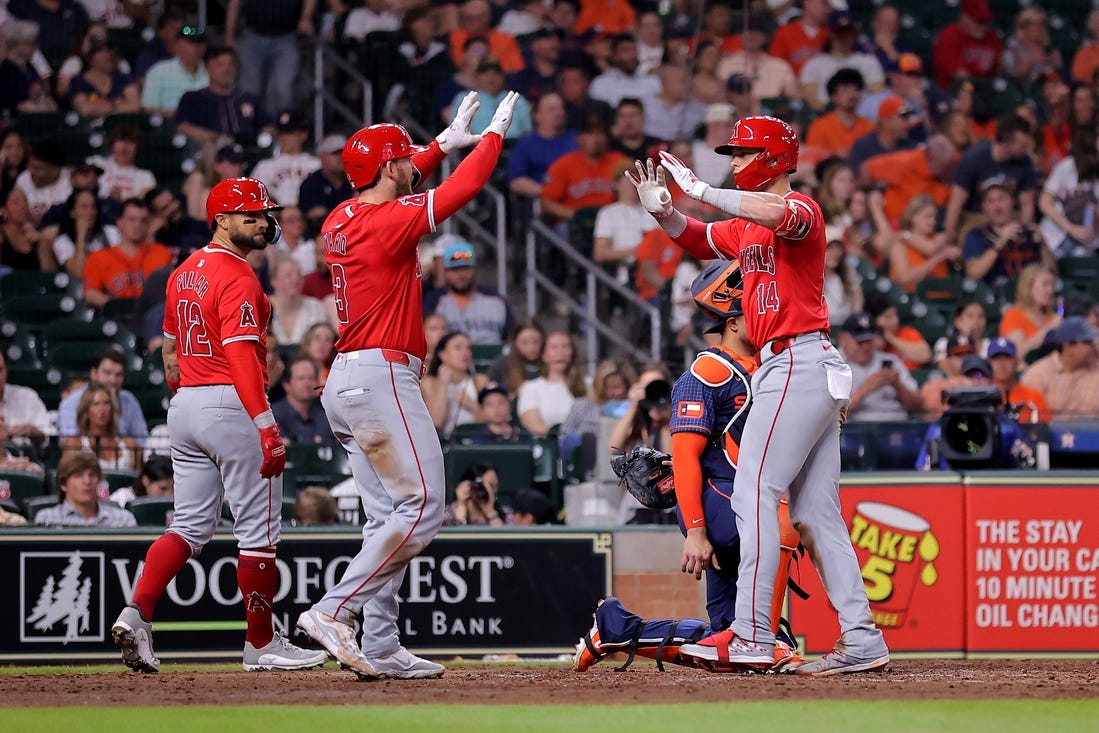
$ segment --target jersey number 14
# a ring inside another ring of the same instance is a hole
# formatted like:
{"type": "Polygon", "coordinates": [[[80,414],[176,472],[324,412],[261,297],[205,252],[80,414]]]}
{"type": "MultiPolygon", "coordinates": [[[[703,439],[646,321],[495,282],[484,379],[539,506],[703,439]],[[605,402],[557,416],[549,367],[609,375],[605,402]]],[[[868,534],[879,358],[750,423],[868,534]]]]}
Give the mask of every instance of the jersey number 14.
{"type": "Polygon", "coordinates": [[[776,281],[772,280],[765,283],[758,283],[756,290],[757,315],[764,315],[769,310],[777,313],[780,309],[780,301],[777,290],[777,285],[776,281]]]}

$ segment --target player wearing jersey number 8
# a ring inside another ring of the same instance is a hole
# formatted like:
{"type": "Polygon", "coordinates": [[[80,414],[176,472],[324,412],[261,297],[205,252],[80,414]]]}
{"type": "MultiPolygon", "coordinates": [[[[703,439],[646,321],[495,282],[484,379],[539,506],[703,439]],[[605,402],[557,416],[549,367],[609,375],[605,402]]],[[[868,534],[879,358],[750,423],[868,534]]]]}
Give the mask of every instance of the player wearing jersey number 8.
{"type": "Polygon", "coordinates": [[[438,677],[445,671],[441,665],[416,657],[401,646],[397,628],[397,594],[409,562],[432,540],[444,520],[445,482],[441,445],[419,386],[426,346],[422,312],[422,288],[417,247],[420,240],[479,193],[497,164],[518,94],[506,94],[483,134],[471,133],[467,127],[478,105],[476,92],[466,96],[451,125],[427,148],[415,146],[404,127],[385,123],[361,129],[350,138],[343,153],[344,168],[357,195],[330,213],[322,228],[326,261],[332,272],[341,334],[321,399],[334,434],[347,452],[354,479],[369,520],[363,531],[363,545],[341,578],[298,622],[298,628],[330,651],[344,665],[364,679],[438,677]],[[412,193],[419,182],[434,170],[451,149],[478,144],[438,188],[412,193]],[[353,625],[361,616],[363,628],[361,648],[354,638],[353,625]]]}
{"type": "Polygon", "coordinates": [[[851,369],[829,340],[829,318],[824,296],[825,220],[818,203],[790,188],[789,175],[797,168],[798,140],[790,125],[776,118],[753,115],[735,123],[729,142],[715,151],[730,156],[736,189],[719,189],[701,181],[681,160],[663,151],[658,169],[650,162],[629,174],[645,207],[679,246],[696,258],[739,259],[744,285],[743,307],[749,340],[759,352],[760,365],[753,378],[754,405],[745,424],[731,502],[736,515],[741,548],[732,639],[712,637],[680,650],[706,661],[722,659],[746,669],[764,669],[773,664],[774,635],[770,619],[779,554],[778,504],[788,488],[790,513],[824,582],[829,599],[838,612],[842,636],[835,649],[821,659],[798,668],[797,674],[823,675],[883,668],[890,659],[881,631],[874,625],[859,567],[839,508],[839,415],[850,399],[851,369]],[[662,194],[665,171],[686,194],[733,215],[730,220],[706,224],[682,215],[662,194]]]}
{"type": "Polygon", "coordinates": [[[247,623],[244,662],[246,671],[319,667],[327,658],[326,652],[298,648],[272,629],[272,608],[277,587],[276,546],[279,540],[282,493],[281,477],[287,453],[266,397],[266,331],[272,308],[245,256],[266,246],[278,237],[278,224],[271,213],[280,209],[261,182],[247,177],[223,180],[212,189],[207,200],[208,219],[214,230],[212,242],[186,259],[169,277],[166,296],[163,355],[166,379],[174,394],[168,413],[174,481],[174,518],[166,533],[150,546],[130,604],[123,610],[111,630],[127,665],[136,671],[156,672],[159,665],[152,648],[150,623],[157,602],[182,566],[209,542],[220,519],[223,494],[227,496],[234,519],[233,530],[240,548],[237,572],[247,623]]]}

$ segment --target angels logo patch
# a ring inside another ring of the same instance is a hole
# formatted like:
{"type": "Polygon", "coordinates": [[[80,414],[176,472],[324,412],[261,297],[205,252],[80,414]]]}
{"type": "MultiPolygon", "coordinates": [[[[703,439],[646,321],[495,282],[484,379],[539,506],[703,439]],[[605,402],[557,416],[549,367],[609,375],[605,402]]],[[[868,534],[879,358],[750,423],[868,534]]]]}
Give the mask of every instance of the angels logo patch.
{"type": "Polygon", "coordinates": [[[241,313],[241,317],[238,326],[240,328],[244,328],[249,327],[254,328],[258,328],[258,324],[254,312],[254,307],[248,302],[246,301],[240,305],[241,313]]]}
{"type": "Polygon", "coordinates": [[[417,206],[422,207],[426,205],[427,199],[427,193],[419,193],[400,198],[398,201],[405,206],[417,206]]]}

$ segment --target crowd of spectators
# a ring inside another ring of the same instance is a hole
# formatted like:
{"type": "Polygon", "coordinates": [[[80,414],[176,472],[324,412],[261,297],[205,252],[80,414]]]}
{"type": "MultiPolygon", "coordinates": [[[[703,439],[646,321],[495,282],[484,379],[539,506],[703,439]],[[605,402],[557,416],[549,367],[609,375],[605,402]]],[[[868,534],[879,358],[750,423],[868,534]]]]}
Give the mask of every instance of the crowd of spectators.
{"type": "MultiPolygon", "coordinates": [[[[137,361],[157,359],[166,279],[175,261],[206,242],[205,195],[220,179],[247,174],[261,178],[281,205],[282,242],[249,258],[274,305],[269,373],[273,401],[290,442],[329,444],[315,392],[331,363],[338,326],[332,284],[316,238],[325,215],[353,193],[342,171],[340,131],[312,138],[302,48],[328,42],[358,61],[367,77],[382,68],[398,82],[385,105],[431,131],[448,122],[456,99],[477,89],[485,119],[508,88],[522,92],[498,181],[509,192],[509,215],[519,222],[536,215],[613,277],[664,312],[670,344],[698,344],[688,286],[701,264],[681,252],[641,209],[622,171],[663,148],[676,153],[712,185],[732,185],[726,159],[711,152],[741,117],[765,112],[787,118],[803,138],[795,187],[818,199],[827,219],[826,293],[838,342],[857,372],[851,420],[929,419],[942,412],[941,389],[969,383],[964,358],[986,358],[995,382],[1011,393],[1009,357],[1035,415],[1058,419],[1099,416],[1099,354],[1095,348],[1099,182],[1099,10],[1088,14],[1082,38],[1052,31],[1079,21],[1027,4],[1012,15],[994,14],[988,0],[941,3],[924,44],[913,30],[932,16],[903,5],[838,0],[636,3],[619,0],[419,2],[415,0],[229,0],[203,29],[176,4],[106,0],[8,0],[0,14],[0,289],[29,272],[68,275],[67,296],[134,332],[137,361]],[[71,114],[101,133],[80,151],[24,121],[71,114]],[[146,152],[154,127],[168,132],[184,167],[168,174],[146,152]]],[[[424,395],[444,439],[462,425],[482,426],[479,442],[515,442],[562,434],[562,446],[575,450],[601,417],[617,418],[616,442],[663,442],[659,380],[616,359],[585,376],[573,334],[517,320],[508,301],[485,287],[476,246],[452,234],[426,240],[421,254],[430,353],[424,395]]],[[[93,451],[101,468],[140,470],[154,443],[137,397],[122,386],[130,355],[118,339],[64,399],[42,407],[58,411],[54,422],[27,412],[30,400],[0,379],[10,443],[56,436],[60,457],[93,451]]],[[[644,329],[621,300],[610,298],[601,311],[644,329]]],[[[719,214],[673,190],[677,205],[703,220],[719,214]]],[[[562,262],[540,263],[572,288],[562,262]]],[[[475,509],[453,511],[471,522],[475,509]]]]}

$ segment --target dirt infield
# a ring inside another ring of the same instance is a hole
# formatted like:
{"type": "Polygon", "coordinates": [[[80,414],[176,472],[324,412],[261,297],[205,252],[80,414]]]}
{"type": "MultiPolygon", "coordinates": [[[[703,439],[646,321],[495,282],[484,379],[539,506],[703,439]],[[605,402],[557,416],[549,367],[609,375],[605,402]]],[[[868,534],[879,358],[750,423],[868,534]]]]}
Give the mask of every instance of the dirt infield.
{"type": "Polygon", "coordinates": [[[662,674],[651,663],[639,663],[620,674],[608,660],[580,675],[563,665],[463,665],[452,667],[441,680],[360,682],[347,672],[328,669],[295,673],[177,672],[150,676],[127,673],[4,676],[0,706],[38,707],[80,705],[104,706],[225,705],[280,704],[308,705],[371,704],[576,704],[718,702],[737,700],[823,700],[1040,699],[1099,698],[1099,659],[1076,660],[1000,660],[978,661],[944,660],[896,661],[887,672],[817,679],[788,676],[710,674],[702,671],[671,666],[662,674]]]}

